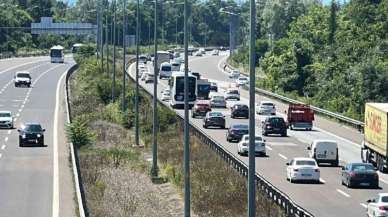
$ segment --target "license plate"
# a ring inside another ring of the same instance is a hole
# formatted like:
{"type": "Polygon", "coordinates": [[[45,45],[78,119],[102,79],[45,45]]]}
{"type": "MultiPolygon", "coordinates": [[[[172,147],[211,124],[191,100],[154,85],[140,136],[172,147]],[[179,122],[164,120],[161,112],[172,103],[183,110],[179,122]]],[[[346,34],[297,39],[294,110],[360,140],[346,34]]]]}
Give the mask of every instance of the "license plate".
{"type": "Polygon", "coordinates": [[[274,128],[275,131],[276,129],[276,131],[281,129],[278,128],[274,128]]]}
{"type": "Polygon", "coordinates": [[[324,154],[318,154],[317,157],[320,158],[326,158],[326,155],[324,154]]]}
{"type": "Polygon", "coordinates": [[[310,174],[302,174],[302,176],[307,177],[313,176],[310,174]]]}
{"type": "Polygon", "coordinates": [[[369,183],[360,183],[360,186],[369,186],[371,184],[369,183]]]}

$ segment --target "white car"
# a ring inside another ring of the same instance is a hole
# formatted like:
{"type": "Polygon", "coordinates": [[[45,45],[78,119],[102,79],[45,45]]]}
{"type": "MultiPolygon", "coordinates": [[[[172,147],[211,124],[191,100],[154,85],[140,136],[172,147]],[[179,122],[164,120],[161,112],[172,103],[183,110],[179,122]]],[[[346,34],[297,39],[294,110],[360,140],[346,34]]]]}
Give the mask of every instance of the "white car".
{"type": "Polygon", "coordinates": [[[0,127],[2,128],[6,128],[13,129],[14,127],[13,117],[11,111],[0,111],[0,127]]]}
{"type": "Polygon", "coordinates": [[[240,94],[238,89],[236,88],[228,88],[225,93],[224,95],[225,99],[225,100],[229,100],[233,99],[239,101],[240,99],[240,94]]]}
{"type": "Polygon", "coordinates": [[[289,162],[287,163],[287,167],[286,171],[287,175],[287,180],[288,180],[292,183],[296,181],[313,181],[317,183],[320,183],[320,170],[317,163],[314,159],[310,158],[306,158],[298,157],[299,158],[294,158],[289,162]]]}
{"type": "Polygon", "coordinates": [[[274,103],[273,103],[269,101],[261,101],[260,103],[256,104],[256,108],[255,109],[257,114],[262,115],[276,115],[276,109],[274,103]]]}
{"type": "MultiPolygon", "coordinates": [[[[261,136],[257,135],[255,137],[255,155],[259,155],[264,156],[266,155],[265,141],[261,136]]],[[[239,155],[248,155],[249,151],[249,135],[243,135],[242,139],[241,140],[238,144],[238,149],[237,151],[239,155]]]]}
{"type": "Polygon", "coordinates": [[[140,79],[142,80],[140,81],[144,81],[146,79],[147,73],[148,72],[143,72],[140,79]]]}
{"type": "Polygon", "coordinates": [[[236,81],[236,84],[239,86],[241,86],[249,83],[249,79],[248,78],[244,76],[240,76],[236,81]]]}
{"type": "Polygon", "coordinates": [[[146,74],[145,79],[144,78],[145,83],[153,83],[155,79],[155,77],[153,73],[151,73],[147,72],[149,73],[144,73],[146,74]]]}
{"type": "Polygon", "coordinates": [[[194,56],[202,56],[204,54],[202,52],[198,51],[196,52],[195,52],[194,56]]]}
{"type": "Polygon", "coordinates": [[[17,87],[24,85],[25,86],[30,87],[32,82],[31,81],[31,77],[29,72],[27,71],[18,71],[20,72],[16,72],[14,78],[14,86],[17,87]]]}
{"type": "Polygon", "coordinates": [[[240,71],[238,70],[232,70],[231,72],[230,70],[229,77],[230,78],[238,78],[240,75],[240,71]]]}
{"type": "Polygon", "coordinates": [[[170,91],[163,91],[162,94],[161,100],[164,101],[169,101],[170,99],[170,91]]]}
{"type": "Polygon", "coordinates": [[[219,54],[219,50],[216,49],[212,51],[211,55],[216,56],[220,55],[219,54]]]}
{"type": "Polygon", "coordinates": [[[367,216],[370,217],[388,217],[388,193],[379,193],[375,198],[368,200],[367,201],[367,216]]]}

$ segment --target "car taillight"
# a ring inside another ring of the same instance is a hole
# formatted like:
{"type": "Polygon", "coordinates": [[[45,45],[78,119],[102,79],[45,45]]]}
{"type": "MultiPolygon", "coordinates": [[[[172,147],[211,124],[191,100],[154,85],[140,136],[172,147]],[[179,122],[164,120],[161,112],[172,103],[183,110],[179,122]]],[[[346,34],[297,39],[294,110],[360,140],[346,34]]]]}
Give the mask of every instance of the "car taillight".
{"type": "Polygon", "coordinates": [[[267,125],[266,127],[267,129],[271,129],[273,127],[271,125],[267,125]]]}
{"type": "Polygon", "coordinates": [[[316,171],[314,172],[320,172],[320,169],[318,168],[314,170],[316,171]]]}
{"type": "Polygon", "coordinates": [[[388,211],[388,207],[384,206],[379,206],[379,210],[382,211],[388,211]]]}
{"type": "Polygon", "coordinates": [[[300,170],[296,169],[293,169],[294,172],[298,172],[300,170]]]}

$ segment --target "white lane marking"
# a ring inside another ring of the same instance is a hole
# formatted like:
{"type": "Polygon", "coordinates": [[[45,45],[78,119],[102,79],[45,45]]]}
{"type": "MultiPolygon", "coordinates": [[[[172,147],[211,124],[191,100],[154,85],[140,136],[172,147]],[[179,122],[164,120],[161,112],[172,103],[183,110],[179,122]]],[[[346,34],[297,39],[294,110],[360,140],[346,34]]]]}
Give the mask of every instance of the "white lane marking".
{"type": "Polygon", "coordinates": [[[339,189],[336,189],[336,191],[346,197],[350,198],[350,195],[339,189]]]}
{"type": "Polygon", "coordinates": [[[7,137],[5,137],[4,141],[7,142],[9,138],[7,137]]]}
{"type": "Polygon", "coordinates": [[[55,111],[54,116],[54,120],[53,143],[53,192],[52,213],[52,217],[58,217],[59,215],[59,174],[58,169],[59,171],[58,158],[58,125],[59,107],[60,103],[59,101],[60,95],[60,91],[61,83],[66,74],[67,73],[63,73],[59,80],[57,84],[56,95],[55,111]]]}
{"type": "Polygon", "coordinates": [[[289,159],[287,157],[279,153],[278,155],[282,158],[286,160],[289,159]]]}
{"type": "Polygon", "coordinates": [[[1,148],[1,150],[4,150],[6,147],[6,145],[2,145],[1,148]]]}
{"type": "Polygon", "coordinates": [[[22,110],[23,109],[18,109],[18,112],[21,112],[22,110]]]}
{"type": "Polygon", "coordinates": [[[25,100],[21,106],[21,108],[24,108],[25,104],[25,100]]]}
{"type": "Polygon", "coordinates": [[[272,151],[273,149],[269,146],[267,145],[266,147],[267,149],[272,151]]]}
{"type": "Polygon", "coordinates": [[[360,203],[361,206],[365,208],[367,208],[367,205],[363,203],[360,203]]]}
{"type": "Polygon", "coordinates": [[[14,118],[14,121],[17,121],[17,118],[14,118]]]}
{"type": "Polygon", "coordinates": [[[2,155],[0,152],[0,157],[1,159],[2,155]]]}
{"type": "Polygon", "coordinates": [[[11,134],[12,131],[10,130],[8,130],[8,134],[11,134]]]}
{"type": "Polygon", "coordinates": [[[320,178],[320,182],[322,183],[326,183],[326,181],[324,179],[320,178]]]}
{"type": "Polygon", "coordinates": [[[20,115],[20,113],[18,113],[17,112],[16,117],[19,117],[20,115]]]}

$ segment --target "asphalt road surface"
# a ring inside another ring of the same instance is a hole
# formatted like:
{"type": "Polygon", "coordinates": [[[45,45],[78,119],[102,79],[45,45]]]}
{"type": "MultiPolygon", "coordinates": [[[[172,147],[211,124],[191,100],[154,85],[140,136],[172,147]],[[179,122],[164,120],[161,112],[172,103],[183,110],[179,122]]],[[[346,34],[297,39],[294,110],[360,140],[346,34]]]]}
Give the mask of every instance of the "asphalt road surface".
{"type": "Polygon", "coordinates": [[[64,126],[66,119],[66,111],[64,105],[64,74],[75,62],[70,58],[66,58],[64,64],[56,64],[50,63],[49,57],[33,57],[29,58],[19,58],[0,60],[0,110],[7,110],[13,112],[15,129],[0,129],[0,217],[42,217],[75,216],[75,209],[73,195],[74,191],[66,143],[64,132],[64,126]],[[44,134],[44,147],[31,146],[27,147],[19,147],[17,130],[24,122],[38,122],[47,130],[44,134]],[[30,71],[33,83],[31,88],[23,87],[14,88],[13,77],[15,72],[24,70],[30,71]]]}
{"type": "MultiPolygon", "coordinates": [[[[256,171],[263,176],[274,185],[288,195],[298,204],[316,216],[321,217],[354,217],[366,215],[366,200],[374,197],[377,193],[385,191],[388,187],[388,176],[385,174],[380,174],[380,189],[349,189],[341,184],[341,171],[340,167],[329,167],[321,166],[321,184],[309,184],[305,183],[295,184],[291,183],[286,180],[286,163],[290,161],[293,157],[307,157],[308,153],[306,149],[309,143],[316,139],[330,139],[338,141],[340,161],[342,165],[347,162],[360,162],[360,144],[363,136],[357,131],[330,120],[321,117],[317,117],[312,131],[294,131],[288,130],[288,137],[269,136],[265,138],[267,142],[267,157],[256,157],[256,171]]],[[[189,68],[193,71],[200,72],[203,77],[217,82],[221,93],[233,82],[222,69],[222,65],[226,58],[226,55],[214,56],[207,55],[203,57],[190,57],[189,64],[189,68]]],[[[214,129],[203,129],[207,135],[213,138],[236,156],[248,164],[248,157],[237,155],[237,143],[231,143],[226,141],[226,130],[214,129]]],[[[227,126],[233,123],[248,123],[248,119],[231,119],[229,107],[237,101],[228,101],[227,109],[212,109],[222,111],[226,116],[226,120],[227,126]]],[[[278,115],[284,115],[283,111],[288,107],[284,104],[279,102],[256,94],[256,102],[263,100],[268,100],[272,101],[276,104],[278,115]]],[[[161,97],[161,91],[168,87],[166,80],[161,80],[158,85],[158,97],[161,97]]],[[[260,134],[261,121],[265,116],[256,115],[256,131],[260,134]]],[[[241,89],[241,102],[248,104],[248,91],[241,89]]],[[[190,122],[200,128],[202,128],[202,119],[194,119],[190,117],[190,122]]],[[[141,85],[152,93],[153,87],[153,83],[145,84],[141,81],[141,85]]],[[[135,66],[131,64],[130,69],[130,74],[134,77],[135,66]]],[[[176,110],[176,112],[183,114],[183,110],[176,110]]],[[[153,70],[151,65],[149,65],[149,70],[153,70]]]]}

